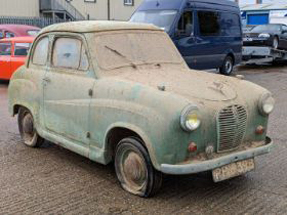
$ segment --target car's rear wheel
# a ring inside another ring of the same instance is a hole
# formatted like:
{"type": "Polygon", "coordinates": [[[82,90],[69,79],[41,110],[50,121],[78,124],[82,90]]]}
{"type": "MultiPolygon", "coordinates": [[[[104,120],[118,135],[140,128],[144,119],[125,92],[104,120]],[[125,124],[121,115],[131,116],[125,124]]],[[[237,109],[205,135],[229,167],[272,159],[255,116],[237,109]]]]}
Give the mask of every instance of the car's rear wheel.
{"type": "Polygon", "coordinates": [[[227,56],[224,61],[222,67],[220,68],[220,72],[221,74],[229,76],[233,72],[234,66],[234,62],[232,57],[231,56],[227,56]]]}
{"type": "Polygon", "coordinates": [[[149,155],[146,149],[142,144],[140,140],[135,138],[125,138],[117,145],[115,155],[115,168],[118,180],[120,181],[122,188],[131,193],[143,197],[149,197],[154,195],[160,189],[162,182],[162,173],[158,172],[153,166],[150,159],[149,155]]]}
{"type": "Polygon", "coordinates": [[[272,46],[274,49],[278,49],[279,45],[279,41],[278,37],[274,37],[273,41],[272,46]]]}
{"type": "Polygon", "coordinates": [[[43,138],[39,136],[35,127],[34,120],[34,119],[31,113],[28,109],[21,107],[19,111],[18,118],[18,125],[20,134],[23,141],[26,146],[33,147],[39,147],[43,144],[44,140],[43,138]]]}

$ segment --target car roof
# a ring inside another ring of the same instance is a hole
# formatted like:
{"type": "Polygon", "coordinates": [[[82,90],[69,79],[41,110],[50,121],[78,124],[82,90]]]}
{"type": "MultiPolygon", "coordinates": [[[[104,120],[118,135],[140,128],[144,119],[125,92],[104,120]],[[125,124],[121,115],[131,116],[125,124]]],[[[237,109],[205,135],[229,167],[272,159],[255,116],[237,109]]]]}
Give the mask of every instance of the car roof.
{"type": "Polygon", "coordinates": [[[41,34],[47,33],[50,32],[70,32],[79,33],[98,32],[114,31],[121,30],[141,30],[160,31],[164,31],[159,28],[151,24],[147,24],[131,23],[127,22],[111,21],[78,21],[74,22],[70,22],[51,25],[43,29],[40,33],[41,34]]]}
{"type": "Polygon", "coordinates": [[[40,28],[33,26],[28,25],[24,25],[8,24],[2,24],[1,26],[0,24],[0,29],[3,30],[12,31],[10,32],[15,33],[19,35],[24,35],[22,34],[26,35],[28,30],[40,30],[40,28]]]}
{"type": "Polygon", "coordinates": [[[26,42],[31,43],[33,42],[35,38],[31,36],[28,36],[24,37],[19,37],[5,38],[0,40],[0,42],[26,42]]]}

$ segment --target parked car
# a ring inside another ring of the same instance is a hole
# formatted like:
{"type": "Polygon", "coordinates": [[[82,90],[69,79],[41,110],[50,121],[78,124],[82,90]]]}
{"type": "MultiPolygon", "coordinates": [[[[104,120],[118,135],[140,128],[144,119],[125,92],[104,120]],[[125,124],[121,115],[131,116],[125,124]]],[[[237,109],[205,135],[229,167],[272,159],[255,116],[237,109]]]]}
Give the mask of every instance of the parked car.
{"type": "Polygon", "coordinates": [[[165,32],[151,25],[117,22],[84,21],[59,24],[50,26],[41,31],[33,44],[26,64],[14,74],[9,86],[9,109],[12,116],[18,114],[19,131],[24,143],[31,147],[38,147],[46,139],[99,163],[107,164],[113,161],[117,176],[123,188],[133,194],[146,197],[155,194],[160,187],[162,180],[162,173],[179,175],[209,171],[213,172],[214,182],[225,180],[253,170],[255,157],[270,152],[272,140],[266,136],[269,115],[274,107],[274,100],[270,92],[263,88],[247,81],[198,71],[190,70],[171,40],[165,32]]]}
{"type": "Polygon", "coordinates": [[[32,45],[34,38],[32,37],[17,37],[13,38],[8,38],[0,40],[0,79],[5,80],[9,80],[14,72],[21,66],[25,63],[26,58],[31,45],[32,45]]]}
{"type": "Polygon", "coordinates": [[[242,58],[242,34],[240,10],[238,4],[230,1],[222,0],[170,0],[145,0],[138,8],[131,18],[130,22],[147,23],[151,23],[156,25],[163,29],[168,33],[189,66],[194,69],[206,69],[219,68],[221,74],[229,75],[232,73],[234,65],[239,64],[242,58]]]}
{"type": "Polygon", "coordinates": [[[33,26],[25,25],[7,24],[3,24],[1,25],[0,26],[0,39],[7,38],[17,37],[26,36],[35,36],[39,33],[40,29],[40,28],[33,26]]]}
{"type": "Polygon", "coordinates": [[[287,25],[281,24],[269,24],[265,25],[260,25],[255,27],[250,31],[244,34],[243,40],[244,44],[244,46],[268,46],[276,49],[280,49],[287,50],[287,25]]]}

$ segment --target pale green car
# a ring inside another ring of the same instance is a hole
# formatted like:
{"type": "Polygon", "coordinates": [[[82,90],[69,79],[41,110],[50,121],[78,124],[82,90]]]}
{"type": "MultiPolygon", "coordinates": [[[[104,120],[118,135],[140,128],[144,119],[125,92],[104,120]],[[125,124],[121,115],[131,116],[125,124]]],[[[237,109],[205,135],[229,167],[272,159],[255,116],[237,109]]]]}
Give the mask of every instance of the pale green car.
{"type": "Polygon", "coordinates": [[[222,181],[245,173],[254,169],[254,157],[270,152],[272,141],[266,136],[268,117],[274,107],[274,100],[269,92],[261,87],[241,79],[190,70],[166,33],[155,26],[131,23],[87,21],[53,25],[42,30],[33,43],[27,62],[13,76],[9,86],[9,107],[11,115],[18,115],[19,130],[25,144],[32,147],[40,146],[45,139],[55,143],[99,163],[106,164],[114,162],[117,176],[123,188],[131,193],[146,197],[155,194],[161,186],[162,174],[189,174],[212,170],[214,181],[222,181]]]}

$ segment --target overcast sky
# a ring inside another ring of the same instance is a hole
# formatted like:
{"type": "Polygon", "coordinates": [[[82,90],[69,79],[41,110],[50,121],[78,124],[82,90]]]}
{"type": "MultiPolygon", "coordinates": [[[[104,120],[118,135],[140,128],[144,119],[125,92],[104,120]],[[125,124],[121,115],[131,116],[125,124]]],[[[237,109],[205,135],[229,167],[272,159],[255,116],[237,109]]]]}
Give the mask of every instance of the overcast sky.
{"type": "MultiPolygon", "coordinates": [[[[287,3],[287,0],[263,0],[263,3],[287,3]]],[[[256,3],[256,0],[239,0],[239,3],[242,4],[252,4],[256,3]]]]}

